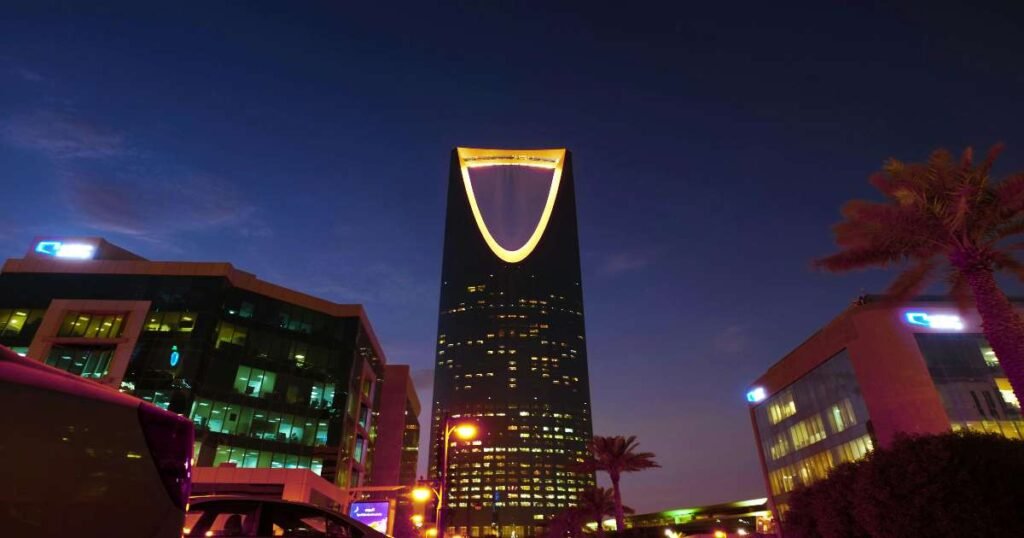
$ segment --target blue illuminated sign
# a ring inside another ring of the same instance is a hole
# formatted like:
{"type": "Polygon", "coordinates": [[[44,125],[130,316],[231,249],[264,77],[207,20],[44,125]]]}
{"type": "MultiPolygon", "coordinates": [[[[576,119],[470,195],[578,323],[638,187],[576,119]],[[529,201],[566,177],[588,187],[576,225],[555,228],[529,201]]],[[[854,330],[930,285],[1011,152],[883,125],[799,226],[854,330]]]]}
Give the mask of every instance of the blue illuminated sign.
{"type": "Polygon", "coordinates": [[[746,394],[746,398],[748,402],[753,403],[758,403],[764,400],[767,396],[766,390],[762,387],[755,387],[746,394]]]}
{"type": "Polygon", "coordinates": [[[169,361],[171,368],[177,365],[180,359],[180,355],[178,351],[178,347],[176,345],[172,345],[171,352],[169,357],[169,361]]]}
{"type": "Polygon", "coordinates": [[[59,258],[72,259],[93,259],[95,252],[95,246],[87,243],[67,243],[60,241],[40,241],[35,247],[34,251],[38,253],[59,258]]]}
{"type": "Polygon", "coordinates": [[[932,314],[924,312],[905,312],[905,318],[907,323],[912,325],[934,329],[954,330],[959,331],[964,329],[964,324],[962,320],[959,316],[947,314],[932,314]]]}

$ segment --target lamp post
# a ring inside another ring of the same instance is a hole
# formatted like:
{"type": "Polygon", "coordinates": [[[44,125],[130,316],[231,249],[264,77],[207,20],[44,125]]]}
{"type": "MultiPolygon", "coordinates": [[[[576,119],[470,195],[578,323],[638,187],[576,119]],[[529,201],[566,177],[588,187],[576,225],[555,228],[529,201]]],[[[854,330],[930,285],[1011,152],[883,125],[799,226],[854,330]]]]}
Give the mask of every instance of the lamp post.
{"type": "Polygon", "coordinates": [[[442,458],[437,489],[424,486],[417,487],[412,492],[413,501],[425,502],[432,496],[437,497],[437,504],[435,516],[435,528],[437,538],[444,538],[443,508],[446,502],[447,486],[448,454],[452,434],[464,441],[472,440],[477,436],[478,430],[474,424],[465,422],[450,426],[447,418],[444,423],[445,431],[443,439],[442,458]]]}

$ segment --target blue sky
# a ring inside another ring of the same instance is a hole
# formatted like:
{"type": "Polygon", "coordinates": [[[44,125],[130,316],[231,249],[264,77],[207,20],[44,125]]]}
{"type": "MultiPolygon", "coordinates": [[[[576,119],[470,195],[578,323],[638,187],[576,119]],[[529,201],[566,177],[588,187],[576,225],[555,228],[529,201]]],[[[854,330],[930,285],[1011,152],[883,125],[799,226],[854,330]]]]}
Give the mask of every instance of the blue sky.
{"type": "Polygon", "coordinates": [[[151,259],[226,260],[263,278],[335,301],[365,303],[390,361],[412,363],[425,403],[429,396],[448,160],[451,147],[569,147],[574,153],[596,432],[639,435],[642,447],[656,452],[664,468],[625,478],[625,502],[642,511],[764,495],[743,395],[749,382],[862,293],[882,291],[890,275],[884,272],[826,275],[811,270],[809,261],[832,250],[829,228],[847,198],[873,196],[865,178],[887,158],[920,159],[932,148],[1008,143],[998,174],[1024,168],[1022,70],[1014,6],[907,7],[739,4],[727,6],[515,3],[355,6],[336,2],[154,5],[27,2],[11,4],[0,17],[0,187],[6,196],[0,219],[0,257],[20,256],[34,235],[101,235],[151,259]]]}

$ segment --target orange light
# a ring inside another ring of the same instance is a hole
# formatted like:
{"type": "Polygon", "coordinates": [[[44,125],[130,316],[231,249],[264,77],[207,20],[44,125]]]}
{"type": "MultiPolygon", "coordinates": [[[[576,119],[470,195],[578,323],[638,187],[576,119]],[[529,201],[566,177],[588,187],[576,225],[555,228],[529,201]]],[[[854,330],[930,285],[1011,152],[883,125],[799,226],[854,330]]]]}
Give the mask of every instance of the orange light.
{"type": "Polygon", "coordinates": [[[723,531],[719,530],[715,530],[717,531],[714,531],[714,538],[727,538],[727,533],[723,531]]]}
{"type": "Polygon", "coordinates": [[[475,425],[466,423],[468,424],[461,424],[455,427],[454,432],[459,439],[466,440],[471,440],[477,436],[477,429],[475,425]]]}
{"type": "Polygon", "coordinates": [[[559,186],[565,157],[565,149],[533,150],[505,150],[458,147],[457,151],[464,185],[474,218],[485,241],[495,255],[504,261],[510,263],[518,263],[530,255],[541,239],[550,218],[559,186]],[[488,228],[477,203],[468,169],[482,166],[527,166],[554,170],[547,199],[540,218],[530,237],[525,244],[513,251],[508,250],[501,246],[493,236],[488,228]]]}
{"type": "Polygon", "coordinates": [[[411,495],[412,499],[417,502],[425,502],[429,500],[432,496],[432,492],[429,488],[423,487],[417,487],[412,490],[411,495]]]}
{"type": "Polygon", "coordinates": [[[429,528],[431,529],[427,529],[425,533],[427,537],[432,537],[437,535],[437,529],[435,528],[429,528]]]}

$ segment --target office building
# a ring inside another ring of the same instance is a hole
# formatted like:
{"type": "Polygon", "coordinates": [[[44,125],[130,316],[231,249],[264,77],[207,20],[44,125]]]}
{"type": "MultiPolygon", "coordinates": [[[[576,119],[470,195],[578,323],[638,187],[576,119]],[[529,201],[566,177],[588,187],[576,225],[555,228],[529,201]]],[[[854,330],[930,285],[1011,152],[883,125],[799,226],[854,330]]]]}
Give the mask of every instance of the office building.
{"type": "MultiPolygon", "coordinates": [[[[417,483],[417,475],[420,435],[419,419],[420,404],[408,365],[386,365],[381,390],[380,414],[377,423],[379,433],[375,443],[375,460],[371,484],[375,486],[408,486],[408,488],[384,496],[393,501],[396,513],[392,524],[393,536],[403,538],[415,536],[416,532],[409,521],[416,509],[407,493],[417,483]]],[[[379,494],[374,498],[383,498],[379,494]]]]}
{"type": "Polygon", "coordinates": [[[151,262],[98,238],[37,238],[24,258],[7,260],[0,272],[0,343],[53,366],[127,392],[193,419],[196,429],[195,465],[216,467],[225,462],[244,468],[307,468],[340,487],[363,486],[372,472],[374,438],[382,433],[373,420],[379,409],[379,387],[386,361],[362,306],[338,304],[266,282],[227,263],[151,262]]]}
{"type": "Polygon", "coordinates": [[[594,483],[594,476],[575,467],[587,457],[586,444],[592,433],[572,157],[567,150],[509,150],[458,148],[452,152],[448,188],[430,445],[431,475],[437,479],[444,453],[442,440],[448,428],[465,421],[475,422],[480,434],[472,441],[450,440],[447,471],[447,509],[444,516],[446,532],[472,538],[493,533],[504,538],[533,536],[548,518],[572,505],[579,490],[594,483]]]}
{"type": "Polygon", "coordinates": [[[899,307],[877,296],[863,297],[768,370],[752,386],[747,395],[757,445],[773,509],[784,518],[790,493],[797,487],[823,479],[837,464],[858,460],[877,447],[888,447],[898,434],[932,434],[961,429],[991,432],[1014,438],[1024,438],[1020,406],[982,332],[979,316],[973,310],[962,312],[942,298],[922,297],[899,307]]]}
{"type": "Polygon", "coordinates": [[[418,417],[420,412],[420,403],[407,365],[386,365],[384,371],[384,375],[380,393],[381,397],[379,418],[377,420],[379,431],[375,444],[375,457],[377,461],[371,480],[372,485],[415,485],[417,476],[418,451],[420,438],[418,417]]]}

